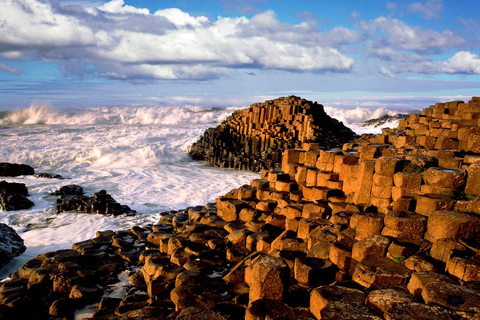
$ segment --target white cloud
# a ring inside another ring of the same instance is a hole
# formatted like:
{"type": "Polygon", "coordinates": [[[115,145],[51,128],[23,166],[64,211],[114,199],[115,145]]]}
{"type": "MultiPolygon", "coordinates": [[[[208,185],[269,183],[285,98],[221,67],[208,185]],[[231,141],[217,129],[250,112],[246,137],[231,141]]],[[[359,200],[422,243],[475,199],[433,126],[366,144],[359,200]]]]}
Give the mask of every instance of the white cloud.
{"type": "Polygon", "coordinates": [[[5,0],[0,11],[0,32],[2,36],[0,39],[0,45],[25,48],[32,47],[48,47],[79,46],[92,45],[95,40],[94,34],[91,29],[83,25],[77,20],[54,12],[52,7],[47,3],[41,2],[34,0],[5,0]]]}
{"type": "Polygon", "coordinates": [[[476,54],[466,51],[461,51],[456,53],[446,61],[425,62],[423,63],[410,65],[408,68],[404,67],[398,70],[398,72],[413,72],[431,74],[437,74],[441,73],[452,74],[480,74],[480,55],[476,54]]]}
{"type": "Polygon", "coordinates": [[[443,72],[448,73],[453,73],[476,74],[480,74],[480,55],[465,51],[459,51],[455,55],[448,59],[443,68],[443,72]]]}
{"type": "Polygon", "coordinates": [[[443,7],[443,0],[429,0],[424,3],[420,2],[415,2],[411,4],[407,7],[409,11],[420,14],[423,18],[430,20],[438,17],[438,13],[442,11],[443,7]]]}
{"type": "Polygon", "coordinates": [[[380,59],[385,61],[400,62],[420,62],[424,61],[429,60],[429,58],[415,53],[411,53],[401,50],[396,50],[390,47],[378,46],[380,47],[374,47],[368,48],[369,52],[376,57],[380,58],[380,59]]]}
{"type": "Polygon", "coordinates": [[[391,47],[404,50],[410,50],[418,52],[442,51],[446,49],[456,48],[465,44],[466,40],[461,37],[457,36],[452,32],[448,30],[445,30],[440,33],[432,29],[424,29],[418,26],[411,26],[400,20],[388,17],[380,16],[374,20],[372,24],[377,28],[379,28],[385,35],[384,41],[391,47]]]}
{"type": "Polygon", "coordinates": [[[4,64],[0,64],[0,72],[5,72],[15,74],[20,74],[24,71],[20,68],[14,67],[13,66],[9,66],[4,64]]]}
{"type": "Polygon", "coordinates": [[[168,9],[159,10],[154,13],[155,16],[160,16],[165,18],[174,24],[178,25],[183,27],[189,25],[197,27],[210,22],[205,16],[194,17],[185,12],[184,12],[177,8],[170,8],[168,9]]]}
{"type": "Polygon", "coordinates": [[[382,66],[379,71],[379,73],[387,77],[394,78],[396,77],[394,73],[388,69],[386,67],[382,66]]]}
{"type": "Polygon", "coordinates": [[[142,14],[146,15],[150,14],[149,10],[145,8],[137,8],[129,5],[125,5],[123,0],[112,0],[98,7],[97,8],[102,11],[112,13],[128,14],[129,13],[138,14],[142,14]]]}
{"type": "Polygon", "coordinates": [[[194,16],[175,8],[163,9],[151,14],[148,9],[125,5],[124,0],[113,0],[96,8],[84,9],[79,6],[51,5],[48,1],[28,0],[6,0],[0,12],[0,34],[0,50],[4,55],[14,51],[58,62],[67,74],[96,74],[107,77],[123,79],[147,78],[152,79],[211,79],[222,75],[232,68],[271,69],[285,69],[294,71],[331,72],[347,72],[353,67],[354,59],[339,52],[339,46],[360,40],[359,35],[354,31],[341,27],[323,33],[319,31],[314,23],[305,22],[295,25],[280,22],[273,11],[266,11],[248,19],[244,17],[230,18],[218,17],[214,22],[203,16],[194,16]]]}
{"type": "Polygon", "coordinates": [[[3,58],[8,59],[13,59],[11,60],[20,59],[24,56],[23,55],[21,51],[20,51],[7,51],[0,54],[3,58]]]}

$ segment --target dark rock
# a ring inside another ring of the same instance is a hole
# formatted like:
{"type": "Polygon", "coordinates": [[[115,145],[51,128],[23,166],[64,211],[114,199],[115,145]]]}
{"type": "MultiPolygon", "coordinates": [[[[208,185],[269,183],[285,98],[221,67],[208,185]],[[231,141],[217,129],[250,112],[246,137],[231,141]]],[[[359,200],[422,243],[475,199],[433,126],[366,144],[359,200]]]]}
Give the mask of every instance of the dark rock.
{"type": "Polygon", "coordinates": [[[62,317],[71,318],[73,317],[76,305],[75,301],[73,299],[65,298],[60,298],[52,303],[49,309],[49,313],[51,316],[58,317],[62,317]]]}
{"type": "Polygon", "coordinates": [[[61,175],[49,173],[35,173],[34,176],[38,178],[42,178],[55,179],[63,179],[63,177],[61,175]]]}
{"type": "Polygon", "coordinates": [[[77,211],[87,213],[96,213],[110,215],[135,214],[135,210],[131,210],[128,206],[122,205],[114,200],[112,196],[108,194],[105,190],[101,190],[92,197],[84,196],[83,189],[81,186],[75,185],[67,185],[52,193],[52,195],[61,196],[57,201],[57,205],[56,210],[57,214],[70,211],[77,211]]]}
{"type": "Polygon", "coordinates": [[[23,164],[1,163],[0,164],[0,176],[15,177],[15,176],[28,175],[32,175],[34,174],[34,170],[31,166],[23,164]]]}
{"type": "Polygon", "coordinates": [[[28,194],[28,190],[25,184],[17,183],[9,183],[5,181],[0,181],[0,210],[8,211],[28,209],[35,204],[26,197],[28,194]]]}
{"type": "Polygon", "coordinates": [[[82,196],[84,192],[82,187],[77,185],[65,185],[67,186],[63,186],[58,190],[51,194],[53,195],[62,196],[67,195],[71,195],[82,196]]]}
{"type": "Polygon", "coordinates": [[[14,229],[5,224],[0,223],[0,268],[1,268],[10,262],[13,258],[22,254],[26,249],[23,239],[16,233],[14,229]]]}

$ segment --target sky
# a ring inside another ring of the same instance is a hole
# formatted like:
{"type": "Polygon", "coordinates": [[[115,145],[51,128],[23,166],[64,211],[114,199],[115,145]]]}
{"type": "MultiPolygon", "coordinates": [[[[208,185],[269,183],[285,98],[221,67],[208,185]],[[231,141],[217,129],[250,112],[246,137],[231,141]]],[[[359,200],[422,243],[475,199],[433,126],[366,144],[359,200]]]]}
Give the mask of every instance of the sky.
{"type": "Polygon", "coordinates": [[[355,107],[422,108],[439,101],[467,100],[472,96],[480,96],[480,0],[428,0],[414,1],[346,0],[342,1],[306,0],[116,0],[108,1],[86,0],[0,0],[0,109],[24,108],[34,104],[44,104],[61,108],[162,105],[243,106],[282,96],[295,95],[327,105],[351,108],[355,107]]]}

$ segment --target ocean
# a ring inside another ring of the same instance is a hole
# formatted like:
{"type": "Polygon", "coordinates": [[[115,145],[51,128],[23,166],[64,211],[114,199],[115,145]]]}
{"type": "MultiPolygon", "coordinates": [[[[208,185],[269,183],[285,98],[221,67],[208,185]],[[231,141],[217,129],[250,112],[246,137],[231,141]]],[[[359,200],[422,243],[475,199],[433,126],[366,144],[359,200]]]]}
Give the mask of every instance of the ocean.
{"type": "MultiPolygon", "coordinates": [[[[215,108],[192,106],[172,107],[158,106],[72,109],[65,110],[32,104],[29,108],[0,111],[0,162],[20,163],[31,165],[37,173],[44,172],[62,175],[65,179],[36,178],[32,176],[14,177],[0,177],[3,181],[25,183],[29,190],[29,199],[36,203],[31,209],[15,211],[0,211],[0,222],[8,224],[24,239],[27,251],[0,270],[0,279],[4,279],[27,261],[42,253],[71,247],[73,243],[92,238],[98,230],[122,230],[137,225],[155,224],[159,219],[160,213],[208,203],[231,190],[260,177],[257,173],[209,167],[206,163],[191,160],[187,153],[188,147],[199,138],[206,129],[218,125],[237,108],[215,108]],[[137,211],[136,216],[109,216],[71,212],[55,214],[56,197],[49,195],[64,185],[75,184],[83,187],[86,195],[90,196],[104,188],[116,201],[137,211]]],[[[330,115],[342,121],[358,133],[380,133],[382,127],[395,127],[398,122],[389,123],[380,127],[363,127],[362,123],[366,120],[379,117],[385,114],[394,115],[397,111],[383,108],[375,109],[362,108],[346,109],[326,106],[325,110],[330,115]]]]}

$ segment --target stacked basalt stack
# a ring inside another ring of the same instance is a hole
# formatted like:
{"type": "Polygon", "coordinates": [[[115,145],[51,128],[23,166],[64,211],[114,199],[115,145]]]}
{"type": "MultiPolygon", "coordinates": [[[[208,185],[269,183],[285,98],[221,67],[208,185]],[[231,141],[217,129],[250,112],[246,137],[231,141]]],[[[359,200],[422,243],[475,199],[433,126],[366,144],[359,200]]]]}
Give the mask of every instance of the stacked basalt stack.
{"type": "Polygon", "coordinates": [[[470,142],[478,139],[480,104],[475,98],[467,104],[455,103],[457,107],[466,106],[461,119],[444,119],[445,108],[441,116],[414,115],[378,142],[378,136],[364,137],[362,146],[347,142],[341,149],[323,150],[316,143],[304,143],[301,148],[285,150],[282,159],[282,169],[263,170],[261,177],[217,199],[216,203],[162,215],[157,225],[133,228],[128,231],[99,231],[96,238],[75,244],[72,249],[41,255],[30,261],[0,286],[0,317],[30,319],[51,317],[72,318],[75,311],[89,305],[97,306],[90,319],[249,319],[316,319],[329,320],[356,319],[387,320],[414,319],[471,320],[480,318],[480,154],[470,142]],[[396,145],[401,137],[412,137],[412,128],[423,117],[431,117],[432,127],[420,139],[438,134],[441,126],[454,144],[444,144],[444,135],[435,136],[435,144],[430,149],[412,140],[408,145],[396,145]],[[121,292],[117,286],[128,274],[130,282],[121,292]]]}
{"type": "Polygon", "coordinates": [[[193,159],[207,161],[214,166],[254,171],[280,167],[281,155],[283,150],[300,146],[304,142],[316,142],[321,146],[327,148],[337,147],[354,138],[355,134],[340,122],[330,117],[326,114],[322,105],[293,96],[252,104],[249,108],[237,111],[216,128],[208,129],[198,141],[193,144],[189,152],[193,159]]]}

